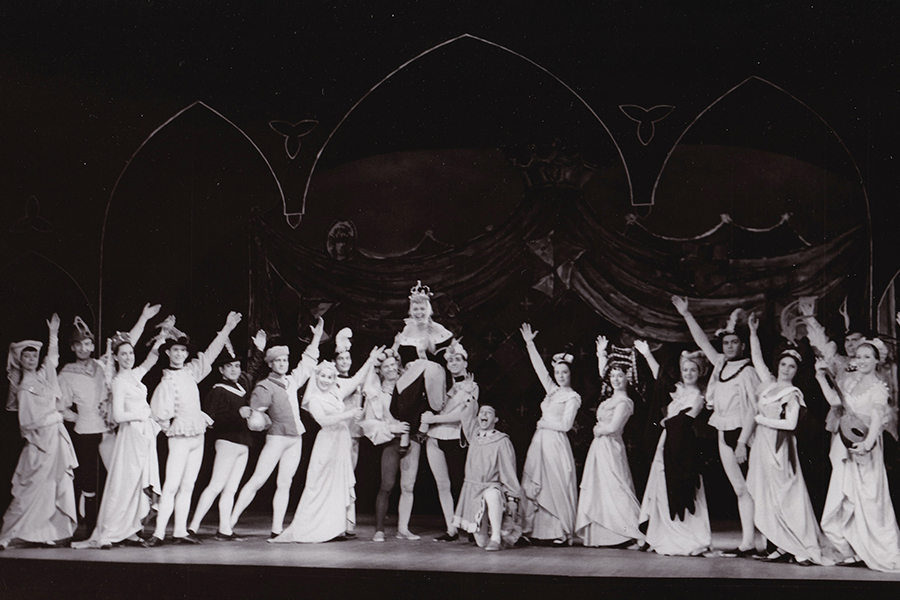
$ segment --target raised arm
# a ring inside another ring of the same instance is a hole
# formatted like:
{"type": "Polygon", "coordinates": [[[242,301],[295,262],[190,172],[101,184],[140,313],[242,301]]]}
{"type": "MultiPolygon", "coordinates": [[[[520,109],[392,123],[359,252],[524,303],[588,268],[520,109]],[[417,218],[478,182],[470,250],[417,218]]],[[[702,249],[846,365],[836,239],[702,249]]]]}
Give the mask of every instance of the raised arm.
{"type": "Polygon", "coordinates": [[[529,323],[524,323],[520,330],[525,341],[528,354],[535,372],[544,388],[549,393],[553,387],[553,381],[534,343],[534,339],[539,332],[533,331],[529,323]]]}
{"type": "Polygon", "coordinates": [[[687,297],[673,296],[672,301],[676,309],[683,317],[697,346],[703,351],[707,358],[711,363],[715,364],[719,358],[719,354],[711,344],[706,334],[700,326],[689,310],[688,301],[687,297]]]}
{"type": "Polygon", "coordinates": [[[653,355],[647,342],[643,340],[635,340],[633,345],[635,349],[644,357],[650,369],[654,379],[657,379],[660,367],[658,362],[653,355]]]}
{"type": "Polygon", "coordinates": [[[834,389],[828,379],[827,373],[829,368],[827,361],[822,358],[818,358],[815,365],[816,373],[816,379],[829,405],[834,406],[841,406],[841,400],[838,391],[834,389]]]}
{"type": "Polygon", "coordinates": [[[371,371],[377,359],[385,350],[385,346],[377,346],[372,349],[367,360],[354,376],[342,384],[339,389],[342,401],[353,394],[366,379],[368,375],[371,371]]]}
{"type": "Polygon", "coordinates": [[[320,342],[324,331],[324,321],[320,316],[316,325],[311,328],[313,335],[311,342],[304,351],[298,364],[289,376],[295,380],[297,387],[301,386],[309,379],[318,363],[320,342]]]}
{"type": "Polygon", "coordinates": [[[252,339],[252,344],[249,358],[248,359],[247,366],[242,374],[243,383],[250,390],[255,383],[264,358],[264,351],[267,339],[267,333],[261,328],[252,339]]]}
{"type": "Polygon", "coordinates": [[[140,366],[135,369],[137,372],[137,378],[142,379],[145,374],[156,364],[159,356],[159,349],[166,340],[163,338],[157,338],[147,356],[140,366]]]}
{"type": "Polygon", "coordinates": [[[600,377],[602,378],[605,370],[608,358],[607,352],[608,346],[608,341],[606,337],[602,335],[598,335],[596,342],[596,346],[597,348],[596,353],[598,361],[598,372],[600,377]]]}
{"type": "Polygon", "coordinates": [[[760,379],[764,383],[770,383],[774,378],[766,365],[764,360],[758,335],[759,320],[755,313],[751,313],[748,317],[748,325],[750,332],[750,339],[751,357],[753,365],[760,379]]]}
{"type": "Polygon", "coordinates": [[[59,358],[58,335],[60,323],[60,319],[55,312],[47,322],[49,335],[48,352],[44,363],[54,370],[54,375],[59,362],[59,358]]]}
{"type": "Polygon", "coordinates": [[[159,313],[161,306],[160,304],[152,305],[151,306],[148,302],[143,308],[140,316],[135,324],[129,333],[129,339],[134,347],[136,348],[139,340],[143,333],[147,322],[159,313]]]}

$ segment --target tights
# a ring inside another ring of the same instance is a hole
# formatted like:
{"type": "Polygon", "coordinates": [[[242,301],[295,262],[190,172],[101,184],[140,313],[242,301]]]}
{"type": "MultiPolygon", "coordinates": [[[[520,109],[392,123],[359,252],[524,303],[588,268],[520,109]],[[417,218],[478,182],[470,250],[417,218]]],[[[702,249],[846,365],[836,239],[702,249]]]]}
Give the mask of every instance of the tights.
{"type": "Polygon", "coordinates": [[[276,492],[273,498],[273,508],[272,533],[279,534],[283,531],[283,524],[289,499],[291,485],[301,459],[302,451],[302,436],[267,435],[265,445],[260,454],[254,473],[241,490],[231,516],[231,527],[233,528],[242,513],[249,505],[258,491],[267,480],[277,466],[276,492]]]}
{"type": "Polygon", "coordinates": [[[159,502],[156,529],[153,536],[163,540],[168,522],[174,511],[174,537],[187,537],[187,519],[194,486],[202,463],[204,442],[204,434],[185,437],[168,437],[169,454],[167,459],[165,481],[159,502]]]}
{"type": "Polygon", "coordinates": [[[400,441],[398,437],[382,446],[381,471],[381,485],[376,500],[376,531],[384,532],[385,523],[390,495],[396,485],[398,469],[400,473],[400,484],[401,490],[398,511],[398,531],[409,534],[409,525],[413,504],[413,492],[417,474],[421,445],[417,442],[411,441],[407,454],[400,458],[400,441]]]}
{"type": "Polygon", "coordinates": [[[246,445],[236,443],[221,439],[216,441],[215,446],[216,453],[212,474],[208,485],[201,495],[192,520],[190,528],[194,532],[198,531],[202,521],[217,496],[219,497],[219,533],[226,535],[232,535],[231,518],[236,493],[247,464],[249,449],[246,445]]]}

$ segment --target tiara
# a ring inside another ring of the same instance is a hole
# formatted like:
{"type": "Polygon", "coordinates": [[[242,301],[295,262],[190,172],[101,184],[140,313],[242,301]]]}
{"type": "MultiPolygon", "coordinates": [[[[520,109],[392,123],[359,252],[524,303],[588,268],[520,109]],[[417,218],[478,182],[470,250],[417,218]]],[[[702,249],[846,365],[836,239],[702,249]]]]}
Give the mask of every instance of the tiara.
{"type": "Polygon", "coordinates": [[[430,299],[433,295],[428,285],[423,285],[421,281],[419,280],[416,285],[410,289],[410,294],[409,299],[412,300],[418,298],[430,299]]]}
{"type": "Polygon", "coordinates": [[[791,348],[787,348],[780,353],[780,357],[788,356],[794,359],[798,364],[802,363],[802,359],[801,355],[797,349],[791,348]]]}
{"type": "Polygon", "coordinates": [[[122,344],[131,344],[130,336],[128,332],[117,331],[110,339],[110,343],[114,354],[122,344]]]}

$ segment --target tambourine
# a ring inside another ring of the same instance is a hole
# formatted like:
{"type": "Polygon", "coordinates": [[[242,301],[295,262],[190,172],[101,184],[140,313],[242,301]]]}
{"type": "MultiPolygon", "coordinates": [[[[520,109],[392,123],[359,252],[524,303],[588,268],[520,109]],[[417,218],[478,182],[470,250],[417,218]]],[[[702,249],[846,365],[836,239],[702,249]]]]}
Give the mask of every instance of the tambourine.
{"type": "Polygon", "coordinates": [[[840,436],[843,443],[848,448],[862,442],[867,438],[869,430],[867,423],[854,414],[845,412],[840,419],[840,436]]]}

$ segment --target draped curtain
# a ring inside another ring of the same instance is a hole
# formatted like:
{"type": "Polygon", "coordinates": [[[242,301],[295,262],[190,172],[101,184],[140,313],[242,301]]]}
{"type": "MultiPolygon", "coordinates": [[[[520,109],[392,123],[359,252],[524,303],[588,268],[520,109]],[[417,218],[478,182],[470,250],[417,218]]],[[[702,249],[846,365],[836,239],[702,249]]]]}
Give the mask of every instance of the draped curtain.
{"type": "Polygon", "coordinates": [[[312,249],[292,241],[290,234],[258,220],[255,225],[255,255],[252,267],[251,327],[264,326],[273,331],[279,331],[278,315],[272,300],[273,282],[277,276],[303,296],[341,304],[353,327],[378,335],[399,331],[399,321],[406,316],[409,288],[420,280],[457,308],[461,317],[502,293],[511,277],[531,268],[527,243],[542,237],[579,249],[565,269],[563,284],[606,319],[651,340],[689,342],[689,333],[669,300],[673,294],[689,296],[692,312],[707,332],[720,327],[734,308],[761,309],[770,298],[790,300],[802,295],[823,297],[864,264],[864,231],[855,228],[821,245],[779,254],[777,248],[770,249],[773,258],[724,259],[712,266],[685,259],[685,245],[675,240],[649,246],[603,226],[576,190],[550,188],[529,190],[518,208],[503,224],[460,247],[427,256],[404,256],[380,259],[357,255],[350,260],[336,261],[323,249],[312,249]],[[712,269],[722,282],[710,290],[696,285],[698,269],[712,269]]]}

